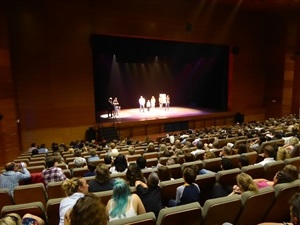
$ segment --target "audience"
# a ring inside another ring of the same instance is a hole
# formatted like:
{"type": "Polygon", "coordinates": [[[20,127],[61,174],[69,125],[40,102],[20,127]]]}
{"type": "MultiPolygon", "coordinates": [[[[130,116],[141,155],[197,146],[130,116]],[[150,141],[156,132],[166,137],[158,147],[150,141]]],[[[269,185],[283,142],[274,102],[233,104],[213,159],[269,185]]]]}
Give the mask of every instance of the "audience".
{"type": "Polygon", "coordinates": [[[138,179],[135,183],[137,196],[138,195],[142,201],[145,208],[146,212],[154,212],[155,215],[158,216],[160,209],[162,209],[161,190],[162,189],[158,186],[159,182],[159,178],[157,173],[156,172],[152,172],[148,177],[147,182],[147,184],[139,180],[138,179]]]}
{"type": "Polygon", "coordinates": [[[233,186],[233,190],[231,194],[229,195],[236,194],[240,194],[246,191],[249,191],[258,192],[258,189],[254,181],[251,176],[245,173],[239,173],[236,178],[237,183],[238,184],[233,186]]]}
{"type": "Polygon", "coordinates": [[[171,207],[190,203],[199,201],[200,195],[200,190],[199,186],[195,183],[194,182],[196,178],[197,174],[195,174],[195,171],[191,168],[188,167],[184,169],[183,174],[184,184],[178,187],[176,191],[176,197],[174,201],[172,198],[169,202],[168,206],[171,207]]]}
{"type": "Polygon", "coordinates": [[[101,191],[112,190],[113,189],[114,181],[110,176],[109,170],[106,164],[99,164],[96,169],[95,171],[96,173],[95,179],[89,181],[89,192],[97,192],[101,191]]]}
{"type": "Polygon", "coordinates": [[[46,163],[47,169],[46,169],[42,171],[42,175],[44,180],[45,185],[47,186],[49,182],[62,181],[67,179],[67,178],[64,174],[61,168],[57,167],[57,158],[54,156],[49,156],[48,158],[47,156],[46,163]]]}
{"type": "Polygon", "coordinates": [[[0,225],[44,225],[46,224],[44,220],[41,218],[35,215],[28,213],[26,213],[21,219],[20,215],[19,215],[15,213],[9,213],[0,219],[0,225]]]}
{"type": "Polygon", "coordinates": [[[115,158],[113,162],[113,166],[109,169],[110,173],[117,173],[126,172],[128,166],[127,164],[127,160],[125,156],[126,155],[120,154],[118,154],[116,158],[115,158]]]}
{"type": "Polygon", "coordinates": [[[23,162],[19,164],[17,164],[13,162],[10,162],[5,165],[5,170],[0,176],[0,189],[7,188],[8,188],[11,194],[13,195],[14,188],[17,186],[19,186],[19,182],[22,180],[29,179],[31,176],[30,172],[27,170],[26,165],[27,167],[26,163],[23,162]]]}
{"type": "Polygon", "coordinates": [[[127,181],[130,186],[135,186],[135,182],[138,180],[143,182],[146,183],[146,180],[141,170],[137,164],[135,163],[130,163],[127,169],[126,173],[126,177],[127,181]]]}
{"type": "Polygon", "coordinates": [[[69,225],[106,225],[108,220],[106,214],[105,207],[101,202],[101,198],[93,194],[87,194],[82,197],[78,199],[74,206],[66,213],[64,225],[69,225]]]}
{"type": "Polygon", "coordinates": [[[126,181],[118,177],[115,181],[114,185],[112,198],[108,201],[106,208],[106,212],[109,217],[109,221],[130,217],[145,213],[146,212],[143,204],[141,200],[137,194],[132,194],[128,185],[126,181]]]}
{"type": "Polygon", "coordinates": [[[86,194],[88,193],[88,188],[89,186],[84,178],[79,178],[81,179],[75,178],[73,178],[69,180],[65,180],[62,185],[62,189],[64,190],[67,197],[65,198],[60,202],[59,211],[60,220],[59,225],[64,225],[64,221],[65,215],[69,209],[71,209],[79,198],[81,198],[86,194]]]}
{"type": "Polygon", "coordinates": [[[95,172],[96,166],[94,163],[90,162],[88,164],[88,172],[87,172],[82,176],[84,177],[95,176],[95,172]]]}

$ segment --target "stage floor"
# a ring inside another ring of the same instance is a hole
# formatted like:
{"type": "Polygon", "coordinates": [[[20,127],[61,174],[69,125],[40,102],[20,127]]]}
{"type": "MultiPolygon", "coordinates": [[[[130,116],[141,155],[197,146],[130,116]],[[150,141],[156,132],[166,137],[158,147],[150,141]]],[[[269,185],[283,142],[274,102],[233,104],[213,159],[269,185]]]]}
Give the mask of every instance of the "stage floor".
{"type": "MultiPolygon", "coordinates": [[[[171,107],[168,109],[163,108],[161,109],[157,107],[158,108],[151,108],[149,112],[146,108],[144,111],[140,112],[140,108],[122,109],[119,111],[118,115],[115,115],[118,122],[123,123],[121,122],[140,121],[146,121],[161,120],[174,118],[191,117],[199,116],[208,115],[212,113],[215,113],[216,111],[205,109],[196,108],[178,107],[171,107]]],[[[108,118],[107,112],[103,112],[98,116],[101,118],[101,122],[108,122],[110,121],[114,119],[112,118],[108,118]]]]}

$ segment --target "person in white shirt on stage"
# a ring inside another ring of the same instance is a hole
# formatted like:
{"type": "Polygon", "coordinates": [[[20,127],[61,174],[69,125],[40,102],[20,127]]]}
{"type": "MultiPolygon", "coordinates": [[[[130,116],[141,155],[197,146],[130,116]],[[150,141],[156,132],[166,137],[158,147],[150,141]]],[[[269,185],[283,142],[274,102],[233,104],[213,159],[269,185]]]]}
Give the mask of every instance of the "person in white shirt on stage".
{"type": "Polygon", "coordinates": [[[144,113],[145,103],[145,98],[142,96],[140,96],[139,100],[140,110],[141,113],[142,109],[144,113]]]}
{"type": "Polygon", "coordinates": [[[151,108],[155,108],[156,100],[154,96],[152,96],[151,99],[151,108]]]}

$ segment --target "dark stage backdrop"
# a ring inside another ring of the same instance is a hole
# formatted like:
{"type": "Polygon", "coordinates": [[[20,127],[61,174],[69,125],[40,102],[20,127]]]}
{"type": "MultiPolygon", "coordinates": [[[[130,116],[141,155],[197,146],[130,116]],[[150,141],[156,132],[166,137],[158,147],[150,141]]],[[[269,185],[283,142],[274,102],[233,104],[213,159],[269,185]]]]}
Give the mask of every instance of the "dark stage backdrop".
{"type": "Polygon", "coordinates": [[[98,35],[92,35],[90,40],[92,48],[93,56],[94,85],[95,101],[95,108],[97,112],[106,110],[107,106],[107,99],[110,97],[117,97],[122,108],[133,108],[138,107],[138,100],[141,95],[147,100],[154,96],[158,102],[159,93],[171,95],[171,106],[183,106],[204,108],[216,110],[227,110],[228,74],[229,46],[181,42],[129,37],[98,35]]]}

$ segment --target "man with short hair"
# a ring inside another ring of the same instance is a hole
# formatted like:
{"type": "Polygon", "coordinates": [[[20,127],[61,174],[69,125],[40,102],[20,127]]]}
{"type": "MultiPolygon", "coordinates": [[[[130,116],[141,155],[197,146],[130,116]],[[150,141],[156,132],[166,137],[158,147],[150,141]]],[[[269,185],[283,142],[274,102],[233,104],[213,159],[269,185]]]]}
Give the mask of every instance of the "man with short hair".
{"type": "Polygon", "coordinates": [[[13,194],[14,188],[17,186],[19,186],[19,182],[20,180],[29,179],[31,176],[30,172],[28,171],[26,167],[26,163],[23,162],[19,164],[17,164],[14,162],[10,162],[5,165],[5,169],[6,171],[1,174],[0,177],[0,189],[7,188],[10,190],[11,194],[13,194]]]}
{"type": "Polygon", "coordinates": [[[47,186],[49,182],[62,181],[67,179],[67,178],[63,172],[62,169],[56,166],[57,164],[57,158],[53,156],[49,156],[48,158],[47,156],[46,163],[47,169],[45,169],[42,171],[42,175],[44,180],[45,185],[47,186]]]}

